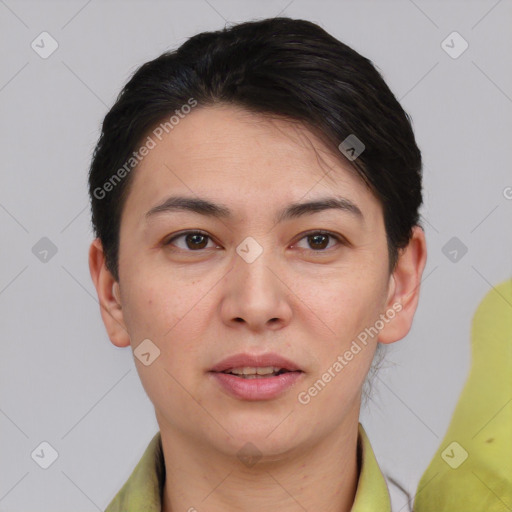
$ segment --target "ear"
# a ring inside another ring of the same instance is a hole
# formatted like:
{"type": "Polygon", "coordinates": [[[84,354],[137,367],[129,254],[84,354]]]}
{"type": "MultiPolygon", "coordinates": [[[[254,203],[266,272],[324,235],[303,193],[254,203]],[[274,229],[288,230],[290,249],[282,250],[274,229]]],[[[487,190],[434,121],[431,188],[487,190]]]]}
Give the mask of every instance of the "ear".
{"type": "Polygon", "coordinates": [[[105,257],[101,242],[99,237],[92,242],[89,251],[89,265],[90,273],[96,289],[100,306],[101,315],[109,337],[112,343],[118,347],[125,347],[130,345],[130,338],[128,334],[124,320],[122,309],[119,284],[107,268],[105,257]]]}
{"type": "Polygon", "coordinates": [[[414,226],[412,236],[408,246],[401,250],[395,269],[390,277],[385,316],[389,319],[385,324],[384,328],[379,332],[378,341],[387,344],[400,340],[407,335],[412,325],[414,315],[418,304],[422,274],[426,264],[427,254],[425,235],[423,229],[419,226],[414,226]]]}

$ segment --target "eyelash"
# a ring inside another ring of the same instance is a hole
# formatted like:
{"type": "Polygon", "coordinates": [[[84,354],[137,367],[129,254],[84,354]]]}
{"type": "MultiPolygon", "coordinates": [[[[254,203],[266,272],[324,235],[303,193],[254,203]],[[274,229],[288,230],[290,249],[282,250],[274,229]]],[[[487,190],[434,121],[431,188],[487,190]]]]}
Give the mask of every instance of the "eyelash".
{"type": "MultiPolygon", "coordinates": [[[[328,231],[320,230],[310,231],[303,234],[302,238],[299,239],[299,242],[305,238],[310,237],[314,235],[320,235],[327,236],[334,239],[341,245],[348,245],[348,242],[341,236],[328,231]]],[[[188,231],[185,231],[178,234],[167,240],[162,243],[163,246],[170,246],[172,242],[180,238],[184,237],[188,235],[201,235],[211,240],[213,239],[205,232],[198,230],[192,230],[188,231]]],[[[176,248],[177,250],[181,250],[185,252],[200,252],[206,249],[193,250],[176,248]]],[[[317,250],[311,249],[312,252],[317,253],[327,252],[330,249],[325,249],[317,250]]]]}

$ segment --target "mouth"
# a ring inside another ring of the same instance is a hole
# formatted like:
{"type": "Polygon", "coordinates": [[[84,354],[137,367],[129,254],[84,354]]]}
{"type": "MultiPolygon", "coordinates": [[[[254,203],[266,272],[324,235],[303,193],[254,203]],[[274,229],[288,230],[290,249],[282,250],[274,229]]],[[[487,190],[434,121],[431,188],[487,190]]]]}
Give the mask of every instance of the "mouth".
{"type": "MultiPolygon", "coordinates": [[[[285,368],[275,367],[269,366],[267,367],[242,367],[225,370],[219,373],[229,374],[240,378],[247,379],[251,379],[266,378],[275,377],[287,373],[294,371],[285,368]]],[[[294,370],[297,372],[300,370],[294,370]]]]}
{"type": "Polygon", "coordinates": [[[247,379],[275,377],[290,372],[302,372],[302,370],[293,362],[275,353],[269,353],[256,355],[244,353],[240,353],[226,358],[221,361],[211,368],[209,372],[229,374],[247,379]]]}
{"type": "Polygon", "coordinates": [[[256,401],[273,400],[285,394],[302,379],[305,372],[294,363],[276,354],[268,353],[263,355],[237,354],[227,358],[217,364],[208,371],[214,382],[224,391],[231,396],[239,400],[250,401],[256,401]]]}

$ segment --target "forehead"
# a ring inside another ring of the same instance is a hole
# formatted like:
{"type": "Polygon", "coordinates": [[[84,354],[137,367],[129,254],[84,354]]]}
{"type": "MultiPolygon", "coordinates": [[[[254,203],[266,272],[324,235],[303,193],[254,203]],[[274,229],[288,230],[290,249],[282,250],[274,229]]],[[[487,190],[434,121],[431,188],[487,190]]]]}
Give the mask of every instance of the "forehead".
{"type": "MultiPolygon", "coordinates": [[[[266,162],[272,167],[282,166],[284,171],[288,166],[286,162],[295,163],[298,172],[306,169],[321,175],[341,165],[340,156],[335,156],[316,135],[299,121],[268,114],[251,112],[240,107],[218,104],[214,106],[197,107],[162,134],[159,133],[161,140],[155,140],[156,146],[138,168],[144,168],[152,164],[154,160],[169,159],[185,164],[200,164],[198,170],[207,167],[206,161],[211,161],[213,168],[216,161],[220,160],[233,166],[253,161],[266,162]],[[273,161],[274,158],[287,156],[287,162],[273,161]]],[[[353,169],[346,165],[346,170],[353,173],[353,169]]]]}
{"type": "Polygon", "coordinates": [[[232,210],[237,210],[237,205],[246,212],[270,208],[271,203],[295,202],[303,198],[313,199],[333,192],[355,202],[371,216],[380,215],[380,204],[351,166],[328,148],[314,133],[298,122],[251,112],[238,107],[219,105],[210,107],[197,107],[162,134],[156,137],[153,131],[147,132],[154,142],[154,146],[134,170],[133,181],[125,209],[149,210],[171,194],[217,198],[221,203],[234,205],[232,210]]]}

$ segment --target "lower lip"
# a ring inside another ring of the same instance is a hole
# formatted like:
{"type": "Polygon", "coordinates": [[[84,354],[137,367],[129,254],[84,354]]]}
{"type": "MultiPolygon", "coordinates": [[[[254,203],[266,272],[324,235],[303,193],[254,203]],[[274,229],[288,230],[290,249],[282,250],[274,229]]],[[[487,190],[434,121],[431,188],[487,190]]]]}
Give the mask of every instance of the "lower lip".
{"type": "Polygon", "coordinates": [[[272,377],[260,377],[248,379],[229,374],[218,372],[210,372],[219,384],[230,394],[236,398],[246,400],[269,400],[277,397],[290,388],[301,378],[303,372],[297,371],[292,372],[288,372],[272,377]]]}

